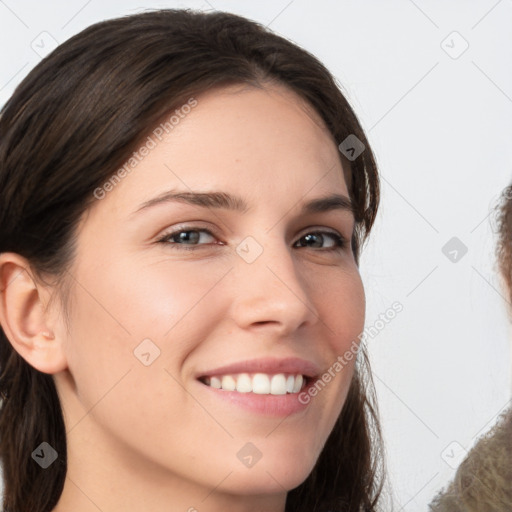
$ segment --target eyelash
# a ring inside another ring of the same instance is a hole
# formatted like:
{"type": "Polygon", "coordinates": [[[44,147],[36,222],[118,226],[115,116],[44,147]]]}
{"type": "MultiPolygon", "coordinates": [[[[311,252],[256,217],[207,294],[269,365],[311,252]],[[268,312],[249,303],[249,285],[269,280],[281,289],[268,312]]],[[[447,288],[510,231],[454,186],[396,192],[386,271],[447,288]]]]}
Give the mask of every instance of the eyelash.
{"type": "MultiPolygon", "coordinates": [[[[203,228],[194,228],[185,226],[180,229],[170,233],[167,233],[157,240],[157,243],[161,243],[169,246],[173,249],[184,250],[195,250],[200,246],[209,244],[182,244],[175,242],[169,244],[169,240],[183,232],[203,232],[215,238],[215,235],[210,230],[203,228]]],[[[310,234],[321,235],[327,235],[333,238],[335,242],[335,246],[325,249],[317,249],[321,251],[342,251],[346,249],[348,245],[346,238],[339,234],[328,231],[320,230],[309,232],[299,238],[299,240],[310,234]]]]}

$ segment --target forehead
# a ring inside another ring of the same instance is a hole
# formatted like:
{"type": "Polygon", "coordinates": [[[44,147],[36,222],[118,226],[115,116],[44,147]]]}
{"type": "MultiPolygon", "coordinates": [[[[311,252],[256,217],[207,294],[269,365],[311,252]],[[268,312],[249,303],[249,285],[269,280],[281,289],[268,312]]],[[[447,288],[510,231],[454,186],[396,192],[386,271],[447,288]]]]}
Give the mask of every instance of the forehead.
{"type": "Polygon", "coordinates": [[[143,142],[137,153],[145,152],[143,158],[133,159],[125,176],[106,196],[106,202],[116,210],[122,210],[167,189],[177,188],[199,190],[224,189],[254,199],[274,201],[287,195],[302,196],[310,190],[313,195],[328,192],[348,193],[343,175],[342,160],[335,142],[318,113],[298,95],[284,86],[276,85],[263,88],[237,85],[210,91],[195,98],[196,105],[174,115],[172,124],[164,118],[156,135],[154,129],[143,142]],[[142,152],[143,145],[151,148],[142,152]]]}

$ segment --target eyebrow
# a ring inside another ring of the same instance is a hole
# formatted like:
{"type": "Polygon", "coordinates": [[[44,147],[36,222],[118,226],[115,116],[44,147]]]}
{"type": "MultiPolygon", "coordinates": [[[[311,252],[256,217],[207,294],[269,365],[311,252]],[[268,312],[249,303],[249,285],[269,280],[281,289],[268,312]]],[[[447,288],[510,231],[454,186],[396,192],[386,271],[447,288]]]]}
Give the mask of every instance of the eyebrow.
{"type": "MultiPolygon", "coordinates": [[[[248,211],[249,207],[243,198],[223,192],[216,191],[206,192],[190,192],[170,190],[159,195],[141,204],[130,216],[153,207],[164,203],[177,202],[194,205],[206,208],[223,209],[244,213],[248,211]]],[[[326,196],[313,199],[302,204],[301,214],[310,214],[338,210],[346,211],[354,215],[354,208],[352,202],[347,196],[339,194],[331,194],[326,196]]]]}

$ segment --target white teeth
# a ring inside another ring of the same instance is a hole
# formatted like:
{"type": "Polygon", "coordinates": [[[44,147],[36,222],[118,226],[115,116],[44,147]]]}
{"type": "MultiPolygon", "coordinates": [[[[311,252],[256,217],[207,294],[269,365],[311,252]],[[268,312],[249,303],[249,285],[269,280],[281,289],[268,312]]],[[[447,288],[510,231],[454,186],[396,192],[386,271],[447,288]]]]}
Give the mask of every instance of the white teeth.
{"type": "Polygon", "coordinates": [[[250,376],[247,374],[240,374],[238,377],[236,385],[236,391],[244,393],[251,392],[252,390],[252,385],[250,376]]]}
{"type": "Polygon", "coordinates": [[[210,378],[210,386],[215,388],[219,388],[219,390],[222,386],[221,383],[221,379],[220,379],[217,377],[214,376],[210,378]]]}
{"type": "Polygon", "coordinates": [[[222,389],[226,390],[233,391],[236,389],[236,383],[235,379],[231,376],[227,375],[222,377],[221,385],[222,389]]]}
{"type": "Polygon", "coordinates": [[[273,376],[270,382],[270,390],[271,394],[277,395],[281,395],[286,394],[286,378],[284,374],[278,374],[273,376]]]}
{"type": "Polygon", "coordinates": [[[250,374],[246,373],[240,373],[242,374],[206,377],[205,383],[212,387],[229,391],[236,391],[242,393],[247,393],[252,392],[258,394],[284,395],[288,393],[297,393],[303,388],[304,379],[301,374],[292,375],[290,374],[286,375],[282,373],[272,375],[261,373],[250,374]]]}
{"type": "Polygon", "coordinates": [[[252,383],[252,392],[259,394],[270,394],[270,380],[267,374],[258,373],[253,376],[252,383]]]}

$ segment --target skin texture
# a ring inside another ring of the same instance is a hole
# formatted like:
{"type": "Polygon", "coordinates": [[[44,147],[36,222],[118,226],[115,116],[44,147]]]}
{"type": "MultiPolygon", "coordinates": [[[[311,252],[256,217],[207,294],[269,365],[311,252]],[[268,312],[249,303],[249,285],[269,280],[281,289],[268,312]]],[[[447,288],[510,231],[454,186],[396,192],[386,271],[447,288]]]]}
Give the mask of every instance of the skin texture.
{"type": "Polygon", "coordinates": [[[70,270],[72,278],[69,331],[58,303],[48,304],[52,289],[34,280],[25,259],[10,253],[1,255],[2,280],[11,281],[3,297],[0,320],[16,350],[33,366],[54,376],[64,412],[68,439],[68,474],[57,512],[122,511],[284,511],[286,492],[301,484],[310,473],[344,404],[354,369],[355,357],[313,398],[305,410],[282,419],[246,411],[215,398],[196,378],[197,372],[250,358],[296,356],[313,361],[325,372],[350,346],[364,328],[365,296],[350,244],[354,223],[351,212],[339,210],[298,216],[303,201],[335,193],[349,197],[337,146],[317,114],[286,88],[275,85],[260,89],[236,86],[197,96],[198,105],[117,185],[87,211],[78,229],[77,255],[70,270]],[[250,206],[246,213],[188,205],[174,201],[131,214],[144,202],[174,187],[184,191],[224,191],[242,196],[250,206]],[[197,245],[158,243],[157,239],[181,226],[184,230],[209,228],[214,237],[202,232],[197,245]],[[160,349],[161,354],[147,367],[134,356],[134,349],[147,337],[160,349]],[[251,264],[238,255],[235,248],[250,235],[264,250],[251,264]],[[236,456],[247,442],[253,442],[263,457],[249,469],[236,456]],[[328,251],[336,242],[328,236],[309,243],[301,237],[322,230],[341,234],[347,241],[346,247],[328,251]]]}

